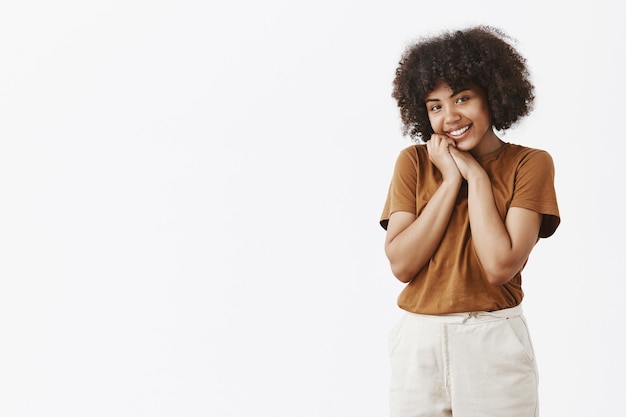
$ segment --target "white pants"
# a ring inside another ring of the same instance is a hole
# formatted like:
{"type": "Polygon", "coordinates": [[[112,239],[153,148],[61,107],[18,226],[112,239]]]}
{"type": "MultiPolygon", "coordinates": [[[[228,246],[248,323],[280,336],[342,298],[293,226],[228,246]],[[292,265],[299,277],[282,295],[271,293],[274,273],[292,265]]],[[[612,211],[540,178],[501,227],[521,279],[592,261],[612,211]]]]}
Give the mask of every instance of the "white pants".
{"type": "Polygon", "coordinates": [[[513,308],[490,312],[465,313],[435,316],[407,313],[391,331],[389,342],[391,361],[390,406],[392,417],[538,417],[537,372],[534,354],[521,306],[513,308]]]}

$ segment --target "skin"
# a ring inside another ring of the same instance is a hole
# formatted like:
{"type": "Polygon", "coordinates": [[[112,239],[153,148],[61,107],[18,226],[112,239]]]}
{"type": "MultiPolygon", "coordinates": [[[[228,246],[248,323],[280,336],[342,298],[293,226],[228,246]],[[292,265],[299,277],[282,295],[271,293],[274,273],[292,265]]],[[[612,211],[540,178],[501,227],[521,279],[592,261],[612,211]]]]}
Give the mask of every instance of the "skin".
{"type": "Polygon", "coordinates": [[[531,210],[515,207],[509,208],[504,223],[498,214],[489,177],[475,158],[495,151],[504,145],[494,132],[491,124],[487,101],[481,89],[474,85],[455,92],[445,83],[439,83],[426,97],[426,106],[434,133],[426,145],[431,162],[442,172],[443,181],[431,198],[419,217],[409,212],[393,212],[389,219],[385,243],[385,252],[389,260],[392,272],[402,282],[409,283],[429,261],[439,244],[447,226],[463,180],[468,183],[468,208],[474,248],[484,270],[487,281],[493,285],[502,285],[509,281],[524,265],[537,241],[541,222],[541,215],[531,210]]]}

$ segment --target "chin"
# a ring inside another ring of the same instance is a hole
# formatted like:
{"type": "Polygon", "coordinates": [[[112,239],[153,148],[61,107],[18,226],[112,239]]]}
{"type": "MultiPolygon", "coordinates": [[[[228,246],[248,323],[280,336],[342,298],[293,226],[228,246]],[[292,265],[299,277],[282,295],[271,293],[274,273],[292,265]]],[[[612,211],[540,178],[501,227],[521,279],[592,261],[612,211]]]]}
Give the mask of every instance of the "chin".
{"type": "Polygon", "coordinates": [[[463,142],[461,143],[457,143],[456,148],[462,151],[468,152],[474,149],[475,147],[475,145],[471,143],[463,142]]]}

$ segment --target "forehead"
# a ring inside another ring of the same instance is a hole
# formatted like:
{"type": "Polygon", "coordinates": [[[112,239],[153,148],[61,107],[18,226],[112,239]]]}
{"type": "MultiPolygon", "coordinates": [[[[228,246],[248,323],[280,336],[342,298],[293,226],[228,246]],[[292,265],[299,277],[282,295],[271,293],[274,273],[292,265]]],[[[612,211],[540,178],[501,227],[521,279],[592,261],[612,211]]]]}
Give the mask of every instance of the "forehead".
{"type": "Polygon", "coordinates": [[[425,95],[427,99],[449,97],[455,94],[452,89],[447,83],[439,81],[435,86],[432,91],[425,95]]]}
{"type": "Polygon", "coordinates": [[[452,97],[457,94],[463,91],[472,91],[477,93],[481,92],[480,88],[473,84],[469,84],[458,85],[455,91],[448,83],[443,81],[439,81],[435,86],[425,97],[428,100],[439,100],[452,97]]]}

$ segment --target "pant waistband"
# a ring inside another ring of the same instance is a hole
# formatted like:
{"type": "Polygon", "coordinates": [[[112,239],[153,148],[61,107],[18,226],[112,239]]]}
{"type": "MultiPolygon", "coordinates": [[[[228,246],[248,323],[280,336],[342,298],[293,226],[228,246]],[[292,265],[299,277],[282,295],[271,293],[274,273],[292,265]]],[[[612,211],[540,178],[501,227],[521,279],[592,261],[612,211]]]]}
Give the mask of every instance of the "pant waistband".
{"type": "Polygon", "coordinates": [[[483,311],[473,312],[455,313],[440,315],[427,315],[407,312],[407,314],[430,320],[446,323],[455,323],[460,324],[468,322],[485,322],[515,317],[523,315],[523,312],[521,304],[514,307],[505,309],[487,312],[483,311]]]}

